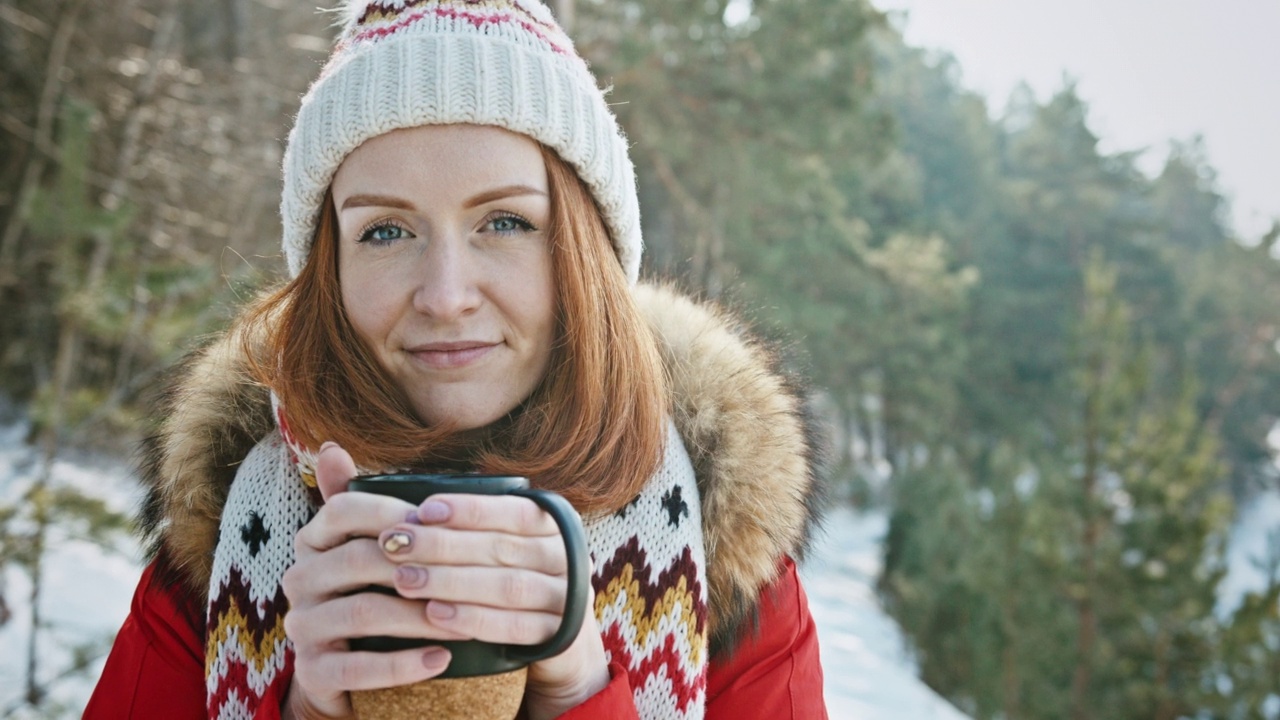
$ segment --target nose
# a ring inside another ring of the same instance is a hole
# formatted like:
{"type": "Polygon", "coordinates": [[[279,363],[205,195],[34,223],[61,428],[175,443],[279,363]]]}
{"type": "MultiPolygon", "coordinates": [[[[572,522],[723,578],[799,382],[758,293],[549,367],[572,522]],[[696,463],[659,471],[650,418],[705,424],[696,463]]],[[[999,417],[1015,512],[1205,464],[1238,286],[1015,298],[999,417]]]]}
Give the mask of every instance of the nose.
{"type": "Polygon", "coordinates": [[[418,281],[414,290],[413,305],[415,310],[436,320],[444,322],[454,321],[476,311],[482,300],[475,264],[469,254],[464,240],[436,235],[427,243],[418,260],[418,281]]]}

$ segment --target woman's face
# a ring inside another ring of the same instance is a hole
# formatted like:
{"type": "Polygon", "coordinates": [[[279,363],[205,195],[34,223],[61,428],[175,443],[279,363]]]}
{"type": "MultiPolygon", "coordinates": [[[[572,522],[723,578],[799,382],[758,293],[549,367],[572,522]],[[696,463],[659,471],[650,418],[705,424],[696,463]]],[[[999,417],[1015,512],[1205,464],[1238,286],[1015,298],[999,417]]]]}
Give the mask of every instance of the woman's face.
{"type": "Polygon", "coordinates": [[[349,320],[405,394],[419,419],[428,424],[451,424],[460,429],[480,428],[504,416],[528,397],[547,372],[556,328],[554,290],[547,225],[551,214],[547,172],[538,146],[529,138],[489,126],[448,125],[397,130],[365,142],[345,159],[331,183],[339,223],[339,273],[343,303],[349,320]]]}

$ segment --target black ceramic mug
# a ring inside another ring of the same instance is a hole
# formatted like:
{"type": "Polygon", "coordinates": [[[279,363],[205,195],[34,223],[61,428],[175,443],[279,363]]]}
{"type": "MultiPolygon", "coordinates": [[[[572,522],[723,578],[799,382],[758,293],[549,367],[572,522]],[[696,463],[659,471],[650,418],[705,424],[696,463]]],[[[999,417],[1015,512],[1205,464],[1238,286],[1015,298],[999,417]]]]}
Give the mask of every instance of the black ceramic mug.
{"type": "MultiPolygon", "coordinates": [[[[455,678],[497,674],[516,670],[536,661],[557,655],[569,647],[580,631],[589,597],[589,560],[584,531],[578,514],[568,502],[555,493],[530,488],[526,477],[462,473],[458,474],[388,474],[355,477],[349,484],[349,490],[395,497],[416,505],[435,494],[455,494],[512,495],[529,498],[554,519],[565,542],[568,589],[561,625],[551,639],[536,645],[511,645],[478,641],[438,641],[419,638],[375,637],[354,638],[349,642],[352,650],[390,651],[437,645],[448,649],[453,657],[440,678],[455,678]]],[[[380,591],[394,593],[391,588],[375,588],[380,591]]]]}

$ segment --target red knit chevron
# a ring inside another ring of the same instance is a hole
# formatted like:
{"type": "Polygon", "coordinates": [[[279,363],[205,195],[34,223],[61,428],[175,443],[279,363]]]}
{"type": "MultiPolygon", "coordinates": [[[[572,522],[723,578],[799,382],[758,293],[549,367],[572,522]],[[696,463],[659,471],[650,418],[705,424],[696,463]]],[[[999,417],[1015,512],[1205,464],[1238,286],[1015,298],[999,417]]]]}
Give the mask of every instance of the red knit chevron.
{"type": "Polygon", "coordinates": [[[675,649],[675,637],[668,633],[662,645],[637,663],[623,634],[618,623],[611,623],[602,638],[611,662],[618,662],[628,669],[628,676],[633,692],[643,689],[652,677],[659,675],[659,670],[666,669],[665,676],[670,680],[678,711],[683,713],[693,699],[705,690],[707,680],[705,672],[700,673],[690,681],[682,668],[680,653],[675,649]]]}
{"type": "MultiPolygon", "coordinates": [[[[696,599],[692,608],[696,629],[695,637],[688,637],[690,644],[699,642],[698,638],[705,638],[707,612],[691,548],[685,547],[679,558],[669,567],[657,573],[656,581],[650,581],[654,574],[646,553],[637,538],[633,536],[616,551],[593,578],[593,585],[598,595],[604,595],[612,580],[622,576],[629,565],[635,585],[633,589],[643,604],[643,614],[648,617],[663,599],[668,590],[677,587],[681,578],[685,579],[686,587],[696,599]]],[[[677,707],[682,714],[698,694],[705,691],[706,681],[705,664],[693,678],[686,676],[684,659],[675,646],[675,636],[668,632],[656,649],[646,655],[629,643],[623,631],[623,623],[612,621],[603,633],[604,646],[612,661],[621,663],[627,669],[633,691],[639,691],[656,675],[664,674],[670,680],[677,707]]],[[[614,598],[606,598],[606,602],[612,602],[614,598]]]]}
{"type": "Polygon", "coordinates": [[[248,706],[250,712],[256,714],[258,704],[276,699],[283,698],[293,674],[294,654],[292,647],[286,647],[283,667],[276,674],[260,696],[250,688],[248,681],[248,666],[245,662],[237,660],[229,661],[226,673],[219,676],[215,691],[207,695],[207,717],[212,718],[220,717],[224,707],[231,699],[233,695],[248,706]]]}
{"type": "MultiPolygon", "coordinates": [[[[594,591],[600,595],[606,590],[610,581],[620,575],[629,563],[632,568],[633,576],[639,585],[639,592],[647,609],[653,607],[662,597],[668,588],[676,587],[680,578],[685,577],[687,587],[694,598],[702,598],[702,587],[698,579],[697,566],[690,548],[685,546],[680,557],[669,567],[659,573],[656,582],[651,582],[652,570],[647,554],[640,546],[638,538],[633,536],[616,551],[612,558],[603,564],[592,579],[594,591]]],[[[697,633],[704,634],[707,622],[707,608],[704,602],[699,601],[694,608],[697,633]]]]}
{"type": "MultiPolygon", "coordinates": [[[[262,647],[268,633],[275,632],[283,636],[280,620],[289,607],[282,588],[278,587],[273,600],[257,605],[251,601],[248,588],[239,569],[234,566],[210,606],[207,618],[208,642],[217,642],[217,631],[234,608],[241,622],[235,624],[236,637],[233,641],[239,643],[246,637],[254,648],[262,647]]],[[[275,672],[261,696],[251,689],[248,680],[251,662],[258,665],[258,671],[264,671],[271,663],[271,656],[277,652],[276,643],[271,643],[265,657],[256,657],[253,651],[247,659],[232,658],[224,653],[225,671],[216,675],[214,690],[207,695],[207,711],[210,717],[219,717],[222,709],[234,696],[249,706],[250,712],[256,712],[256,704],[266,698],[281,697],[292,675],[293,651],[286,645],[282,671],[275,672]]],[[[214,668],[206,668],[206,674],[213,674],[214,668]]],[[[212,651],[207,657],[213,658],[217,653],[212,651]]]]}
{"type": "Polygon", "coordinates": [[[210,604],[206,620],[206,627],[211,631],[217,628],[220,620],[234,606],[245,621],[244,631],[249,632],[254,644],[260,645],[266,632],[274,630],[278,627],[281,617],[287,610],[289,606],[282,587],[277,587],[275,595],[271,600],[260,605],[251,601],[248,586],[239,569],[233,566],[230,571],[228,579],[214,595],[215,600],[210,604]]]}

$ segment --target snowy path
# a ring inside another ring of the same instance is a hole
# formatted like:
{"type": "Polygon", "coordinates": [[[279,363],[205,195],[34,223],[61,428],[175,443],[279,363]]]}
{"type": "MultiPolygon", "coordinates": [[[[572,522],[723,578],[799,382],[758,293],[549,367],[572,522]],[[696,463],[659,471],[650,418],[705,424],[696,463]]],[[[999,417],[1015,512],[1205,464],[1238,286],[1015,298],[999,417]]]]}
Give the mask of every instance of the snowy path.
{"type": "Polygon", "coordinates": [[[826,533],[801,572],[818,628],[825,679],[825,693],[830,717],[834,720],[966,720],[966,716],[937,695],[917,678],[917,672],[898,626],[882,610],[873,588],[881,566],[881,542],[888,524],[884,514],[859,514],[840,508],[828,518],[826,533]]]}

